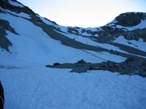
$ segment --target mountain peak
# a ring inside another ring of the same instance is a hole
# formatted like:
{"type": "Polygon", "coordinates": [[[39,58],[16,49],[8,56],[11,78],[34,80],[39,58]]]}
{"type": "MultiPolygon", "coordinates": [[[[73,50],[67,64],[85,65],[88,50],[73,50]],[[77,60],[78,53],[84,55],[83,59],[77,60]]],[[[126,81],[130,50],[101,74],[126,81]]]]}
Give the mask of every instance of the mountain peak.
{"type": "Polygon", "coordinates": [[[128,13],[123,13],[116,17],[115,19],[117,22],[117,24],[122,26],[129,27],[139,25],[137,24],[141,23],[142,20],[146,20],[146,13],[138,12],[126,12],[128,13]]]}

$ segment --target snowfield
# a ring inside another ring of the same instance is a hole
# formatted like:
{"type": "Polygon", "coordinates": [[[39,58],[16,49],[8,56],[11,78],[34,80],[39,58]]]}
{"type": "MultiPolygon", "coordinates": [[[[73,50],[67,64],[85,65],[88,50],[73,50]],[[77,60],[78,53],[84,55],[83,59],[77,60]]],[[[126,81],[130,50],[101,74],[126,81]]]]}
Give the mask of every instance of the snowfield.
{"type": "Polygon", "coordinates": [[[129,41],[124,38],[123,36],[119,36],[114,42],[115,42],[125,45],[135,48],[139,48],[138,49],[146,52],[146,43],[143,41],[144,40],[140,38],[138,41],[132,40],[129,41]]]}
{"type": "Polygon", "coordinates": [[[0,80],[1,80],[5,90],[5,109],[145,109],[146,105],[146,79],[138,76],[134,76],[120,75],[117,73],[113,73],[106,71],[92,71],[88,73],[81,73],[83,74],[76,73],[69,73],[69,70],[55,69],[48,68],[36,66],[32,67],[23,68],[15,69],[0,69],[0,80]]]}
{"type": "Polygon", "coordinates": [[[63,34],[63,35],[68,37],[69,38],[77,41],[85,44],[91,45],[97,47],[105,48],[105,49],[117,51],[128,54],[128,52],[124,51],[117,47],[110,44],[104,43],[99,43],[88,38],[82,37],[81,36],[68,33],[59,32],[57,33],[63,34]]]}

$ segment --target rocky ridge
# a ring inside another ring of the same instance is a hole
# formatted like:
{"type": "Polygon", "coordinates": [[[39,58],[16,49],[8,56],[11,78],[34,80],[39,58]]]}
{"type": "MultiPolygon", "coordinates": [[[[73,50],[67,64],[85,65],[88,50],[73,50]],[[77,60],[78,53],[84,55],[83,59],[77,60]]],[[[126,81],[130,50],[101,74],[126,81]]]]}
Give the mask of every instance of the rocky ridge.
{"type": "Polygon", "coordinates": [[[146,43],[146,36],[145,38],[146,32],[146,28],[136,28],[131,30],[127,29],[138,25],[143,21],[146,21],[146,13],[138,12],[129,12],[127,13],[123,13],[118,16],[111,22],[104,26],[97,28],[88,28],[72,27],[68,27],[68,30],[66,30],[70,33],[79,35],[83,36],[87,36],[99,42],[103,42],[101,43],[112,41],[120,35],[124,36],[125,39],[130,40],[139,40],[137,39],[142,38],[146,43]],[[83,34],[85,33],[86,35],[83,34]],[[111,38],[106,38],[109,37],[111,38]]]}
{"type": "Polygon", "coordinates": [[[119,63],[118,63],[110,61],[108,61],[101,63],[90,63],[83,60],[79,60],[78,62],[74,63],[62,63],[64,64],[59,63],[55,63],[52,65],[46,65],[46,67],[55,68],[61,68],[65,69],[65,68],[69,69],[73,69],[69,72],[83,73],[87,72],[91,70],[105,70],[113,72],[119,72],[120,74],[133,75],[138,75],[144,77],[146,77],[146,59],[140,58],[130,57],[128,58],[123,62],[119,63]]]}

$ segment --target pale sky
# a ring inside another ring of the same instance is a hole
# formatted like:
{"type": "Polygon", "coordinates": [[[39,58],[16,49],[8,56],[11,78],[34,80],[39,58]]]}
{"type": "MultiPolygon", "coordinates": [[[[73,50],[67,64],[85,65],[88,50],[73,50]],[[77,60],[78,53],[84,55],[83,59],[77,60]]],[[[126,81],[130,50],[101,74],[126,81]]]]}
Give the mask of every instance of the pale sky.
{"type": "Polygon", "coordinates": [[[121,13],[126,12],[146,12],[146,0],[17,0],[20,2],[32,9],[32,10],[40,15],[49,19],[56,22],[57,24],[66,26],[70,26],[89,27],[97,27],[102,26],[110,22],[117,16],[121,13]]]}

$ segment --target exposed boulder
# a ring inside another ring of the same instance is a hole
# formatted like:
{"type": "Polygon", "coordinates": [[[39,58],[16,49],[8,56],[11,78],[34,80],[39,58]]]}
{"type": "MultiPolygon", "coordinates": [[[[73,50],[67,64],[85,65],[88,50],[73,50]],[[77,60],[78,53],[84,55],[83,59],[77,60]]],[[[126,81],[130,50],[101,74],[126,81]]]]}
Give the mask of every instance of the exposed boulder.
{"type": "Polygon", "coordinates": [[[77,64],[87,64],[85,63],[87,62],[82,59],[78,61],[77,64]]]}
{"type": "Polygon", "coordinates": [[[60,65],[60,63],[55,63],[52,65],[56,66],[60,65]]]}

